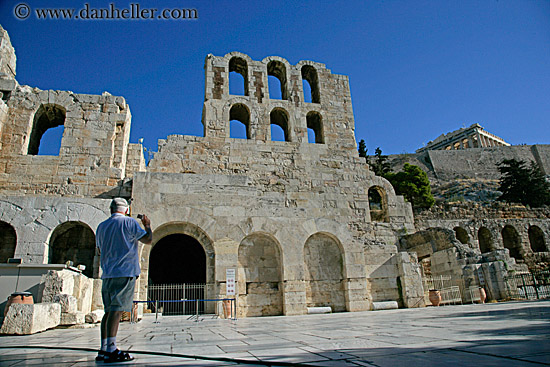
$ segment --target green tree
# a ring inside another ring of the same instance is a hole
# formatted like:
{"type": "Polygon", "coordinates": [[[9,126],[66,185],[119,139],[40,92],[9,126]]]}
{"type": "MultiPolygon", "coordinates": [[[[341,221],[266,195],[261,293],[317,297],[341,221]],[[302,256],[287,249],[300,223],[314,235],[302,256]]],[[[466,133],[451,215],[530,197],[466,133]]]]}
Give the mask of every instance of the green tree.
{"type": "Polygon", "coordinates": [[[407,201],[411,203],[414,208],[430,208],[436,202],[431,192],[430,183],[427,174],[418,166],[405,163],[402,171],[396,173],[390,172],[384,175],[385,178],[389,180],[398,195],[403,195],[407,201]]]}
{"type": "Polygon", "coordinates": [[[366,148],[366,144],[364,140],[362,139],[361,139],[358,145],[358,149],[359,157],[364,157],[366,160],[367,158],[367,153],[368,149],[366,148]]]}
{"type": "Polygon", "coordinates": [[[375,151],[375,156],[374,160],[371,165],[371,168],[376,175],[380,176],[384,176],[389,173],[391,172],[391,166],[389,162],[387,162],[387,157],[386,155],[382,155],[382,150],[378,146],[375,151]]]}
{"type": "Polygon", "coordinates": [[[499,189],[502,193],[498,200],[510,203],[519,203],[533,207],[537,207],[550,204],[550,185],[542,172],[536,163],[532,161],[528,167],[525,161],[513,159],[506,159],[497,164],[498,168],[501,175],[499,189]]]}

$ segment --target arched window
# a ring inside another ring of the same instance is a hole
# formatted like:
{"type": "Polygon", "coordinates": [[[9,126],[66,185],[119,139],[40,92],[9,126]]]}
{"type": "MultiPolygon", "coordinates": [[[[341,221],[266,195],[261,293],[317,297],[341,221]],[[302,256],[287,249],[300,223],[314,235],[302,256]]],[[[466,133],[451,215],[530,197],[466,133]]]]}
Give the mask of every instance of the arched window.
{"type": "Polygon", "coordinates": [[[70,221],[57,226],[51,236],[49,254],[49,264],[63,264],[71,260],[75,266],[82,264],[86,266],[83,274],[91,278],[94,274],[94,270],[95,242],[95,235],[89,226],[83,223],[74,221],[70,221]]]}
{"type": "Polygon", "coordinates": [[[481,227],[478,231],[478,240],[481,253],[485,253],[490,252],[494,250],[493,243],[493,239],[490,230],[485,227],[481,227]]]}
{"type": "Polygon", "coordinates": [[[383,222],[389,222],[388,210],[387,201],[387,196],[385,191],[382,187],[374,186],[368,189],[369,206],[371,218],[372,221],[383,222]]]}
{"type": "Polygon", "coordinates": [[[310,111],[306,116],[307,127],[308,131],[308,142],[312,143],[323,144],[324,142],[324,137],[322,119],[321,115],[315,111],[310,111]]]}
{"type": "Polygon", "coordinates": [[[510,225],[506,225],[502,230],[501,235],[502,233],[503,244],[505,248],[509,250],[510,256],[518,260],[523,259],[520,236],[514,227],[510,225]]]}
{"type": "Polygon", "coordinates": [[[231,107],[230,112],[230,137],[233,138],[250,139],[250,113],[247,107],[243,104],[236,104],[231,107]]]}
{"type": "Polygon", "coordinates": [[[287,77],[286,68],[284,64],[280,61],[272,60],[267,64],[269,94],[271,99],[277,99],[288,100],[287,81],[287,77]],[[271,77],[275,77],[279,83],[278,83],[271,77]],[[278,90],[281,90],[279,95],[278,90]]]}
{"type": "Polygon", "coordinates": [[[290,133],[288,119],[289,119],[288,114],[284,109],[280,108],[275,108],[270,112],[271,135],[271,141],[290,141],[290,133]],[[280,129],[274,129],[277,125],[280,129]]]}
{"type": "Polygon", "coordinates": [[[546,246],[544,236],[544,232],[538,226],[534,225],[531,225],[528,230],[528,234],[530,245],[531,248],[533,252],[547,252],[548,250],[546,246]]]}
{"type": "Polygon", "coordinates": [[[307,81],[307,88],[304,87],[304,102],[320,103],[320,97],[318,77],[316,69],[310,65],[304,65],[301,69],[302,78],[303,82],[303,86],[307,81]],[[306,93],[306,90],[307,89],[309,93],[306,93]]]}
{"type": "Polygon", "coordinates": [[[17,239],[15,229],[9,224],[0,220],[0,263],[6,263],[9,258],[13,258],[15,253],[16,243],[17,239]]]}
{"type": "Polygon", "coordinates": [[[454,229],[456,237],[462,244],[468,244],[469,240],[469,237],[467,231],[463,228],[459,226],[458,226],[454,228],[454,229]]]}
{"type": "Polygon", "coordinates": [[[32,155],[59,155],[61,144],[61,139],[63,132],[66,113],[65,109],[59,106],[51,104],[44,105],[41,105],[36,112],[33,121],[33,127],[30,136],[27,154],[32,155]]]}
{"type": "Polygon", "coordinates": [[[237,57],[232,57],[229,62],[229,93],[233,95],[242,95],[249,96],[248,83],[248,71],[247,62],[243,58],[237,57]]]}

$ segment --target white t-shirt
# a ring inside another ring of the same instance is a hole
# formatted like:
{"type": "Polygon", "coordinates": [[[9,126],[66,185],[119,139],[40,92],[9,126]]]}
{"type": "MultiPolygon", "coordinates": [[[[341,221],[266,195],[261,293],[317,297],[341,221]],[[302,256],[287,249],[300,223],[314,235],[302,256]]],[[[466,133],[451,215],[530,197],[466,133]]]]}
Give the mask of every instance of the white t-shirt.
{"type": "Polygon", "coordinates": [[[141,228],[138,222],[134,219],[119,213],[113,213],[109,219],[99,224],[96,233],[96,245],[100,250],[100,264],[103,271],[102,278],[129,277],[137,277],[140,273],[138,246],[138,240],[148,233],[141,228]]]}

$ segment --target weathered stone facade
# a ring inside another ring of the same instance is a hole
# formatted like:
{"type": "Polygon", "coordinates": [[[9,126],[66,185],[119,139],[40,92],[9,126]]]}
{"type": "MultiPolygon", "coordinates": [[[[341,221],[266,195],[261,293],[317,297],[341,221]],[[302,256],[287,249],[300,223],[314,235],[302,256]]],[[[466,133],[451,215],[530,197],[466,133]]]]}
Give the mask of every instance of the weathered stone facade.
{"type": "MultiPolygon", "coordinates": [[[[200,297],[208,299],[226,297],[226,269],[235,269],[238,316],[291,315],[307,313],[308,308],[330,307],[334,311],[356,311],[372,309],[373,303],[391,301],[403,307],[425,306],[420,261],[430,256],[433,272],[461,277],[473,285],[477,268],[486,270],[492,297],[506,297],[504,279],[507,265],[520,269],[533,253],[547,253],[549,233],[548,215],[529,210],[523,218],[515,212],[509,217],[469,209],[452,218],[453,209],[418,216],[416,227],[411,206],[397,195],[388,181],[375,175],[357,154],[354,132],[354,121],[348,77],[331,73],[323,64],[304,60],[293,66],[281,57],[268,57],[258,62],[239,52],[205,57],[205,97],[202,120],[204,137],[173,135],[159,141],[159,149],[146,167],[141,144],[129,144],[131,114],[124,98],[104,93],[100,96],[60,91],[46,91],[19,85],[15,79],[15,53],[6,32],[0,28],[1,43],[0,160],[0,263],[14,256],[34,264],[63,263],[69,260],[86,266],[85,276],[99,277],[99,258],[94,254],[96,226],[108,216],[109,199],[118,196],[132,198],[131,214],[146,213],[152,220],[154,240],[152,245],[140,245],[142,273],[136,291],[136,299],[145,301],[150,285],[169,283],[205,283],[204,293],[199,296],[178,295],[176,299],[200,297]],[[59,155],[49,156],[39,154],[41,137],[47,130],[62,125],[64,130],[59,155]],[[243,95],[229,94],[230,73],[241,74],[243,95]],[[279,79],[281,99],[270,96],[270,76],[279,79]],[[234,138],[231,132],[236,123],[244,126],[245,138],[234,138]],[[275,141],[271,135],[274,124],[282,130],[285,141],[275,141]],[[502,246],[495,240],[502,233],[502,246]],[[304,80],[310,88],[304,91],[304,80]]],[[[64,324],[83,318],[68,309],[72,300],[66,297],[53,300],[64,306],[64,324]]],[[[548,166],[547,145],[529,148],[538,164],[548,166]]],[[[97,310],[98,279],[93,282],[90,300],[78,300],[97,310]]],[[[445,151],[430,152],[426,165],[444,161],[445,151]]],[[[495,148],[468,149],[483,158],[495,148]]],[[[214,304],[207,304],[205,311],[214,312],[214,304]]]]}
{"type": "MultiPolygon", "coordinates": [[[[347,76],[332,74],[323,64],[307,61],[292,65],[280,57],[269,57],[261,61],[253,61],[246,55],[236,52],[220,57],[208,55],[205,62],[206,86],[203,114],[204,137],[170,136],[159,142],[159,150],[145,168],[141,145],[129,144],[130,110],[124,99],[107,93],[97,96],[58,91],[44,91],[18,84],[12,75],[13,87],[0,104],[0,186],[1,224],[5,234],[0,240],[3,257],[20,257],[24,262],[39,263],[74,261],[85,264],[91,276],[98,277],[97,260],[91,252],[96,225],[108,215],[108,198],[117,196],[132,197],[132,214],[146,213],[153,222],[154,240],[153,245],[141,247],[142,274],[136,294],[137,299],[144,299],[147,288],[167,274],[189,281],[207,283],[205,298],[225,296],[225,269],[236,269],[239,316],[304,314],[308,307],[329,306],[335,311],[355,311],[371,309],[372,302],[394,300],[410,307],[421,306],[422,285],[416,257],[398,253],[396,245],[400,234],[414,232],[412,209],[384,178],[375,176],[358,156],[355,142],[353,113],[347,76]],[[48,129],[61,125],[65,126],[59,156],[38,155],[41,135],[48,129]],[[244,95],[229,95],[229,75],[232,71],[242,75],[244,95]],[[268,76],[275,76],[280,82],[282,99],[269,98],[268,76]],[[230,138],[230,125],[236,120],[245,125],[247,139],[230,138]],[[282,127],[286,141],[271,141],[271,124],[282,127]],[[304,102],[303,79],[311,86],[311,102],[304,102]]],[[[13,48],[3,47],[8,50],[6,58],[15,58],[13,48]]]]}
{"type": "Polygon", "coordinates": [[[430,228],[443,228],[454,231],[457,240],[482,254],[507,251],[510,257],[517,263],[526,265],[529,269],[534,270],[547,268],[550,264],[550,212],[549,208],[529,209],[524,207],[497,203],[487,206],[471,203],[450,203],[437,206],[428,211],[417,214],[415,218],[417,229],[422,230],[430,228]]]}

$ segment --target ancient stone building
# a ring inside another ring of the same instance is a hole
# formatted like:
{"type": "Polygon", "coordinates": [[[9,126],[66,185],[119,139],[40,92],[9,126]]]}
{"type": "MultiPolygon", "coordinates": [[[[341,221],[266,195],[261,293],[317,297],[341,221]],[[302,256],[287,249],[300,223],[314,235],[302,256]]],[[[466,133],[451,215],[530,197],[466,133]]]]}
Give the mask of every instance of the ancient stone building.
{"type": "Polygon", "coordinates": [[[473,148],[495,147],[502,146],[510,146],[510,144],[506,142],[501,138],[484,130],[482,126],[476,123],[468,127],[463,128],[441,135],[433,141],[428,142],[425,146],[415,151],[419,153],[430,150],[457,150],[473,148]]]}
{"type": "MultiPolygon", "coordinates": [[[[375,302],[397,301],[401,307],[423,307],[425,298],[418,259],[431,258],[432,273],[451,274],[468,279],[467,287],[476,284],[476,269],[483,268],[495,296],[506,297],[505,263],[515,267],[514,246],[485,245],[479,232],[476,240],[465,240],[463,231],[448,228],[462,227],[472,239],[479,223],[436,222],[424,217],[417,234],[411,207],[386,180],[375,175],[357,154],[351,98],[347,76],[333,74],[324,64],[304,60],[294,65],[277,56],[258,61],[236,51],[223,56],[207,55],[205,62],[205,98],[202,117],[204,137],[173,135],[159,141],[159,149],[146,167],[142,145],[129,143],[131,112],[124,98],[108,94],[89,95],[63,91],[45,91],[16,83],[15,54],[7,33],[0,27],[0,92],[0,263],[14,257],[22,259],[24,264],[62,264],[69,260],[86,266],[85,275],[99,277],[99,260],[94,251],[96,226],[107,217],[110,198],[120,196],[132,199],[131,214],[145,213],[152,219],[154,243],[140,248],[142,273],[135,295],[137,300],[146,300],[149,287],[160,284],[203,284],[199,298],[212,299],[226,296],[226,269],[235,269],[238,316],[285,315],[304,314],[310,307],[330,307],[334,311],[370,310],[375,302]],[[42,136],[54,129],[64,129],[58,155],[39,155],[42,136]],[[276,80],[280,92],[270,96],[269,84],[276,80]],[[284,138],[278,141],[271,133],[278,129],[284,138]],[[243,130],[243,137],[234,137],[233,130],[243,130]]],[[[539,252],[548,247],[548,221],[532,220],[532,236],[539,252]]],[[[205,311],[216,312],[214,303],[208,303],[205,311]]],[[[177,299],[190,298],[186,293],[178,293],[177,299]]]]}
{"type": "Polygon", "coordinates": [[[414,231],[412,209],[385,179],[375,176],[357,155],[351,99],[347,77],[331,73],[323,64],[303,60],[294,66],[278,56],[255,61],[237,51],[221,57],[207,55],[205,63],[205,100],[203,110],[204,137],[172,135],[159,142],[159,150],[146,168],[140,144],[129,144],[131,112],[123,97],[77,94],[66,91],[45,91],[18,84],[15,78],[15,53],[6,32],[2,30],[2,66],[14,72],[2,74],[3,98],[0,107],[0,187],[1,261],[14,256],[26,263],[63,263],[68,260],[87,266],[86,275],[97,277],[99,272],[93,250],[96,226],[107,217],[109,198],[116,196],[132,197],[132,214],[147,213],[153,222],[154,244],[142,247],[142,272],[136,298],[145,299],[148,285],[162,283],[207,283],[204,298],[224,296],[226,269],[237,269],[238,314],[245,316],[306,313],[307,307],[330,306],[335,311],[368,310],[374,301],[399,300],[404,307],[424,304],[419,270],[413,255],[397,253],[398,234],[414,231]],[[49,156],[39,154],[41,136],[59,125],[64,129],[59,155],[49,156]],[[244,95],[229,95],[229,75],[234,71],[242,76],[244,95]],[[269,98],[269,75],[279,79],[281,99],[269,98]],[[234,124],[244,124],[246,139],[231,138],[230,130],[234,124]],[[281,127],[285,141],[272,141],[271,125],[281,127]],[[302,81],[310,85],[306,102],[302,81]]]}

